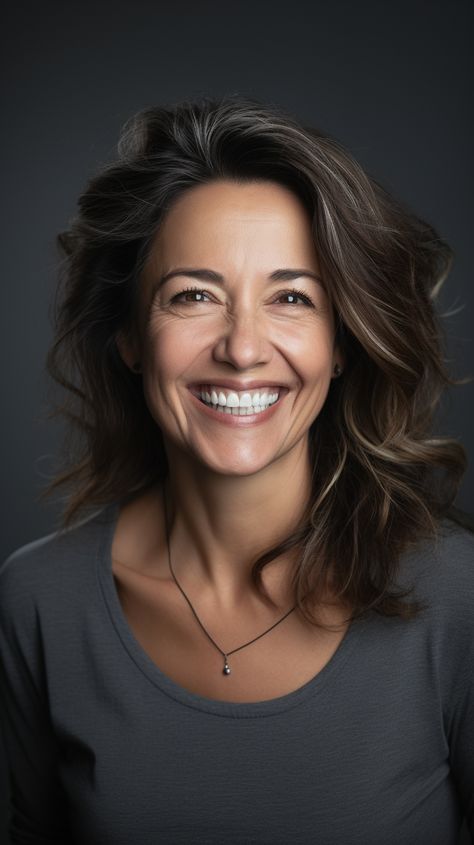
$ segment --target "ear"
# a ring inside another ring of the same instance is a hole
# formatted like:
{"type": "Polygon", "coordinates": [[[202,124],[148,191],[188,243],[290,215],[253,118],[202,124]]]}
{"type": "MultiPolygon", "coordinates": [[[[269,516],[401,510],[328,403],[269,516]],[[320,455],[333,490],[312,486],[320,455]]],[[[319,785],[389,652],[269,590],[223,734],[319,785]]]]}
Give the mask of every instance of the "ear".
{"type": "Polygon", "coordinates": [[[333,373],[332,378],[337,378],[338,376],[334,373],[334,369],[338,364],[340,371],[339,375],[342,375],[346,365],[346,357],[341,348],[340,344],[335,344],[334,347],[333,352],[332,369],[333,373]]]}
{"type": "Polygon", "coordinates": [[[345,328],[341,318],[335,313],[336,329],[334,337],[332,366],[334,372],[334,367],[338,364],[342,374],[346,366],[346,355],[344,351],[345,343],[344,344],[345,336],[345,328]]]}
{"type": "Polygon", "coordinates": [[[140,352],[137,344],[133,336],[125,330],[120,330],[115,337],[116,346],[123,361],[128,368],[135,374],[134,364],[138,361],[140,361],[140,352]]]}

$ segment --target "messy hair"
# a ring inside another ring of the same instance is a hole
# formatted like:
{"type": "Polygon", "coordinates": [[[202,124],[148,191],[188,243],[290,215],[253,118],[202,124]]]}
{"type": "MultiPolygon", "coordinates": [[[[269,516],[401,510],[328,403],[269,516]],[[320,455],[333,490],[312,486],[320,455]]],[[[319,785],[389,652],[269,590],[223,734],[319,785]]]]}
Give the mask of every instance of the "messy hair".
{"type": "Polygon", "coordinates": [[[124,363],[117,345],[118,334],[131,332],[136,324],[142,273],[155,236],[174,201],[192,187],[222,179],[243,183],[267,179],[291,189],[307,210],[324,283],[336,315],[336,340],[346,360],[343,375],[332,381],[325,403],[308,432],[313,486],[304,515],[292,535],[253,561],[252,582],[267,600],[260,573],[271,560],[293,549],[296,553],[292,581],[296,605],[309,622],[323,628],[315,609],[322,596],[330,595],[349,607],[351,621],[373,610],[383,615],[412,619],[424,609],[420,601],[405,602],[412,590],[392,590],[401,555],[422,541],[437,539],[441,520],[454,512],[454,501],[468,460],[460,442],[432,434],[433,416],[446,387],[464,382],[451,376],[445,367],[443,335],[434,302],[451,266],[453,252],[431,225],[420,219],[363,170],[340,143],[318,129],[303,125],[277,106],[234,94],[218,99],[203,97],[166,107],[147,108],[130,118],[123,127],[115,160],[102,166],[79,197],[77,214],[57,239],[62,255],[54,307],[54,338],[47,357],[47,371],[66,393],[48,416],[64,415],[66,423],[60,466],[41,498],[61,487],[67,489],[60,530],[68,529],[83,510],[133,498],[167,477],[168,465],[162,434],[146,403],[140,374],[133,373],[124,363]]]}

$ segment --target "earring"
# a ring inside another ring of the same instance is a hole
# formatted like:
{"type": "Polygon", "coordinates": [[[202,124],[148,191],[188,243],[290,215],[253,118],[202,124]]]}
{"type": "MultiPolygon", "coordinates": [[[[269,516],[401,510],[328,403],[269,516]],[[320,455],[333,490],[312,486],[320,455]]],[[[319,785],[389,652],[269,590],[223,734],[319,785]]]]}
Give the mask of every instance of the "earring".
{"type": "Polygon", "coordinates": [[[334,371],[333,371],[335,376],[337,377],[341,375],[342,371],[342,369],[338,363],[335,364],[334,371]]]}
{"type": "Polygon", "coordinates": [[[135,362],[133,365],[133,370],[136,372],[140,372],[141,370],[140,362],[135,362]]]}

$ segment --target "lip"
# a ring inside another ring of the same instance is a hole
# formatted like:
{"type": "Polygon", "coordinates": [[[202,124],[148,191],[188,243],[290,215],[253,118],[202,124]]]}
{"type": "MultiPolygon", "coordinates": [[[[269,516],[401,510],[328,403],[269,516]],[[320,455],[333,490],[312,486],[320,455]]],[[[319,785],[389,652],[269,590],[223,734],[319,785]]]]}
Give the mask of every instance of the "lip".
{"type": "Polygon", "coordinates": [[[242,427],[264,423],[267,420],[276,412],[289,389],[282,390],[278,399],[275,403],[269,406],[266,410],[259,413],[243,416],[239,416],[217,411],[205,404],[193,390],[189,388],[192,399],[197,405],[200,410],[211,419],[225,425],[232,426],[242,427]]]}

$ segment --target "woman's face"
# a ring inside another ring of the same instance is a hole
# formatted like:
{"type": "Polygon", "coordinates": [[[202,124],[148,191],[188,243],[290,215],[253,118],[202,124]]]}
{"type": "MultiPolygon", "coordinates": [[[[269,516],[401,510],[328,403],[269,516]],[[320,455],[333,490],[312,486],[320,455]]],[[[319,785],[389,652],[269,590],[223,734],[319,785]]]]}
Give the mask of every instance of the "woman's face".
{"type": "Polygon", "coordinates": [[[175,202],[155,238],[142,278],[139,342],[119,346],[128,365],[141,361],[144,393],[149,410],[162,431],[165,442],[218,473],[243,476],[258,472],[307,440],[309,428],[325,402],[335,363],[343,364],[339,350],[334,348],[334,313],[322,283],[309,275],[321,276],[306,209],[291,191],[273,182],[244,184],[221,181],[194,187],[175,202]],[[211,395],[248,392],[253,406],[256,393],[279,394],[279,400],[267,410],[240,417],[206,406],[197,395],[201,386],[211,395]],[[282,278],[282,269],[293,271],[282,278]],[[259,391],[258,385],[273,384],[259,391]]]}

